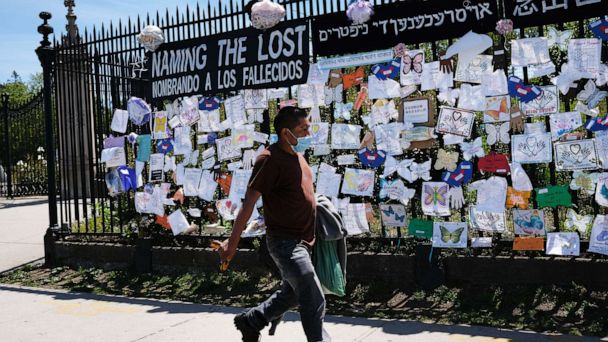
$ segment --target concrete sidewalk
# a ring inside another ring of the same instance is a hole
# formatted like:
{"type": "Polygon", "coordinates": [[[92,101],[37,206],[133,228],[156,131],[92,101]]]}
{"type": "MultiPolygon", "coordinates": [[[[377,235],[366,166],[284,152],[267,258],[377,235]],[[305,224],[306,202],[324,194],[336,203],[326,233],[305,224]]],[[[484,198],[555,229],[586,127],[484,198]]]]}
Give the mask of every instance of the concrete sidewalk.
{"type": "MultiPolygon", "coordinates": [[[[233,326],[232,319],[241,309],[226,307],[113,296],[103,296],[42,289],[0,285],[0,341],[52,341],[56,342],[73,341],[146,341],[223,341],[227,342],[240,341],[240,336],[233,326]]],[[[326,318],[328,331],[335,342],[346,341],[423,341],[427,342],[462,341],[598,341],[601,339],[556,335],[547,335],[530,332],[523,332],[481,327],[440,325],[408,321],[371,319],[330,316],[326,318]]],[[[262,341],[293,342],[305,341],[298,313],[289,313],[278,328],[275,336],[269,336],[265,330],[262,341]]]]}
{"type": "Polygon", "coordinates": [[[0,198],[0,272],[16,267],[40,258],[44,257],[44,249],[43,240],[44,234],[49,223],[48,218],[48,206],[46,197],[32,197],[26,198],[9,199],[0,198]]]}

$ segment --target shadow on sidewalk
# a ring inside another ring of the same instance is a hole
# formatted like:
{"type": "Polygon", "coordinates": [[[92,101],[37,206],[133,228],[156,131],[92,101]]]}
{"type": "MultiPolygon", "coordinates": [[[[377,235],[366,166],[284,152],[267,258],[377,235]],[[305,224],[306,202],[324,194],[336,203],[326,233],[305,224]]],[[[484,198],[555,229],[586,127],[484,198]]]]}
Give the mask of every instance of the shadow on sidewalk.
{"type": "Polygon", "coordinates": [[[12,199],[0,198],[0,209],[6,209],[18,207],[21,207],[37,205],[45,204],[49,201],[45,198],[46,199],[39,198],[41,199],[22,198],[24,199],[12,199]]]}

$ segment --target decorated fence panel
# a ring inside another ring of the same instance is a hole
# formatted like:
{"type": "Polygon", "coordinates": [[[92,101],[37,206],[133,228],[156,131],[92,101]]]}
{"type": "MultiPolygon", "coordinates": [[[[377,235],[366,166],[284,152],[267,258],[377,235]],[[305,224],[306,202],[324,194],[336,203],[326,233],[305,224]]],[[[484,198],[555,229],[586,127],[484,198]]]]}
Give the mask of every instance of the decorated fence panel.
{"type": "Polygon", "coordinates": [[[310,111],[312,146],[304,153],[315,174],[315,190],[332,198],[344,217],[350,233],[361,241],[411,245],[432,243],[435,248],[491,248],[495,250],[544,251],[549,254],[577,255],[588,250],[605,253],[608,222],[603,217],[608,201],[606,166],[606,65],[606,1],[552,1],[467,1],[463,3],[438,1],[378,3],[369,22],[352,25],[345,16],[346,4],[329,1],[282,1],[287,16],[279,25],[263,31],[252,28],[244,5],[236,2],[159,15],[87,32],[78,40],[68,37],[58,44],[55,77],[59,112],[61,219],[65,233],[151,235],[163,241],[179,234],[180,239],[227,234],[239,208],[255,156],[276,138],[271,123],[279,108],[295,104],[310,111]],[[136,37],[146,25],[158,25],[166,39],[153,51],[145,50],[136,37]]]}

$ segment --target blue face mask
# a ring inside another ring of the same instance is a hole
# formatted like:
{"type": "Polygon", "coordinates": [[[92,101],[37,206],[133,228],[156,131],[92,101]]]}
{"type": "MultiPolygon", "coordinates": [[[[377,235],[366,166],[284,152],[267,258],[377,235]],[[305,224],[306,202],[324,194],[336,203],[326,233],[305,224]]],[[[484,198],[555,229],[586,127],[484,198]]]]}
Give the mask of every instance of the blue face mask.
{"type": "Polygon", "coordinates": [[[297,143],[295,146],[290,144],[295,153],[303,153],[306,149],[310,147],[312,141],[312,137],[310,136],[297,138],[290,130],[288,130],[291,135],[295,138],[297,139],[297,143]]]}

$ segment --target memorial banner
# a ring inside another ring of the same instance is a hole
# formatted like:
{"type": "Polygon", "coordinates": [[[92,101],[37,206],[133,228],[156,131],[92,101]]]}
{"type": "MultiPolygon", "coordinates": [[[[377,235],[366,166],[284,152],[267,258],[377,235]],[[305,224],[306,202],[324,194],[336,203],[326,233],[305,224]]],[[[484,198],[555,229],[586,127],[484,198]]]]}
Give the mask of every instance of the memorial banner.
{"type": "Polygon", "coordinates": [[[496,23],[499,18],[496,1],[478,0],[471,0],[469,5],[465,7],[462,1],[429,0],[422,2],[407,1],[385,5],[375,6],[374,14],[369,22],[359,25],[351,25],[346,16],[343,12],[321,16],[313,20],[312,26],[314,51],[319,56],[340,55],[391,48],[399,43],[413,44],[460,37],[470,30],[480,33],[490,32],[494,30],[496,23]]]}
{"type": "Polygon", "coordinates": [[[243,89],[276,88],[305,83],[308,75],[310,53],[308,24],[304,21],[289,21],[281,24],[270,30],[262,31],[252,28],[205,37],[164,44],[148,57],[147,68],[151,78],[151,97],[153,101],[159,101],[192,95],[213,95],[217,93],[243,89]]]}

